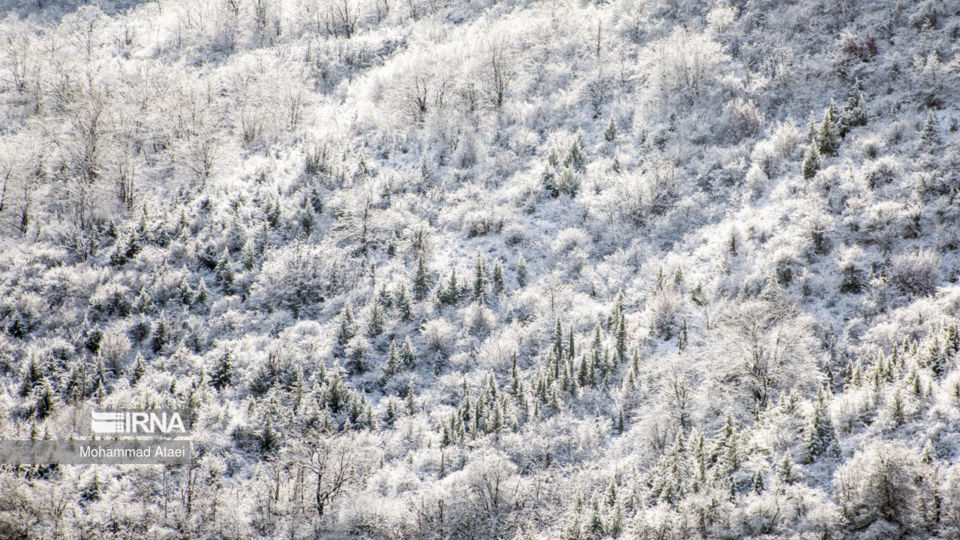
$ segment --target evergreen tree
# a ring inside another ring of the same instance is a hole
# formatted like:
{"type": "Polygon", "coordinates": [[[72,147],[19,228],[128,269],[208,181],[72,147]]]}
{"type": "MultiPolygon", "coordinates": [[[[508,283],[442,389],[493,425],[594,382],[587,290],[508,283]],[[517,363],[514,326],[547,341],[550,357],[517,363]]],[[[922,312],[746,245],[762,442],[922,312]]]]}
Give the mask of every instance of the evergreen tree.
{"type": "Polygon", "coordinates": [[[483,257],[480,253],[477,253],[475,267],[475,271],[473,287],[473,300],[483,303],[486,298],[486,286],[487,282],[485,266],[485,261],[483,257]]]}
{"type": "Polygon", "coordinates": [[[134,369],[131,376],[131,384],[136,385],[142,378],[145,373],[146,369],[145,363],[142,354],[138,351],[136,355],[134,365],[134,369]]]}
{"type": "Polygon", "coordinates": [[[417,267],[414,279],[413,292],[414,290],[414,296],[417,301],[422,301],[430,294],[430,277],[426,265],[424,255],[421,249],[417,261],[417,267]]]}
{"type": "Polygon", "coordinates": [[[803,178],[806,180],[813,178],[819,170],[820,166],[820,157],[816,144],[811,143],[806,151],[802,167],[803,178]]]}
{"type": "Polygon", "coordinates": [[[412,368],[416,366],[417,362],[417,354],[408,336],[406,337],[400,351],[400,355],[399,356],[404,366],[408,368],[412,368]]]}
{"type": "Polygon", "coordinates": [[[406,392],[405,401],[405,407],[408,415],[413,416],[417,411],[417,405],[415,392],[413,382],[411,378],[406,392]]]}
{"type": "Polygon", "coordinates": [[[864,110],[864,98],[861,86],[859,80],[857,80],[854,87],[851,91],[840,115],[840,119],[838,123],[838,130],[840,137],[844,137],[852,128],[865,125],[867,121],[866,114],[864,110]]]}
{"type": "Polygon", "coordinates": [[[626,359],[627,346],[626,345],[626,335],[625,318],[621,313],[616,331],[616,357],[618,364],[623,363],[626,359]]]}
{"type": "Polygon", "coordinates": [[[527,268],[525,260],[522,254],[519,253],[517,263],[517,282],[520,287],[525,287],[527,280],[527,268]]]}
{"type": "Polygon", "coordinates": [[[394,341],[391,341],[387,362],[383,368],[385,380],[400,372],[403,366],[403,361],[401,360],[399,352],[394,341]]]}
{"type": "Polygon", "coordinates": [[[413,317],[411,304],[406,285],[405,283],[401,283],[400,288],[397,294],[396,303],[398,312],[402,321],[409,322],[413,317]]]}
{"type": "Polygon", "coordinates": [[[921,139],[924,144],[928,146],[932,145],[938,142],[939,138],[939,130],[937,118],[932,110],[928,112],[921,134],[921,139]]]}
{"type": "Polygon", "coordinates": [[[220,357],[210,377],[210,383],[215,389],[219,391],[228,386],[232,383],[233,370],[232,355],[230,351],[225,351],[220,357]]]}
{"type": "Polygon", "coordinates": [[[216,265],[216,270],[215,268],[217,283],[225,294],[231,294],[233,290],[234,278],[234,274],[227,249],[225,247],[216,265]]]}
{"type": "Polygon", "coordinates": [[[503,292],[505,287],[502,264],[498,258],[494,264],[492,279],[492,291],[495,296],[503,292]]]}
{"type": "Polygon", "coordinates": [[[353,317],[351,305],[347,301],[341,314],[337,335],[336,342],[338,354],[342,354],[348,343],[356,334],[356,324],[353,317]]]}
{"type": "Polygon", "coordinates": [[[156,354],[160,354],[168,344],[171,338],[171,331],[163,313],[162,312],[153,333],[153,337],[151,343],[151,349],[156,354]]]}
{"type": "Polygon", "coordinates": [[[375,337],[380,335],[383,331],[383,315],[380,306],[377,302],[373,302],[371,307],[369,320],[367,324],[367,335],[370,337],[375,337]]]}
{"type": "Polygon", "coordinates": [[[780,481],[786,484],[791,484],[797,481],[797,477],[796,466],[794,465],[789,451],[784,454],[784,455],[777,467],[777,474],[780,481]]]}
{"type": "Polygon", "coordinates": [[[818,390],[817,400],[816,400],[807,433],[806,440],[807,459],[811,462],[824,453],[830,445],[834,439],[834,431],[830,421],[827,409],[827,395],[822,385],[818,390]]]}
{"type": "Polygon", "coordinates": [[[46,377],[42,377],[37,388],[36,393],[35,414],[38,419],[44,419],[53,411],[55,404],[55,395],[52,387],[49,381],[46,377]]]}
{"type": "Polygon", "coordinates": [[[582,172],[586,170],[586,164],[587,158],[584,146],[582,133],[578,132],[568,151],[563,163],[564,165],[569,167],[576,171],[582,172]]]}
{"type": "Polygon", "coordinates": [[[832,101],[830,107],[825,111],[823,119],[817,131],[816,135],[817,149],[820,155],[829,156],[836,154],[839,144],[836,126],[835,124],[836,120],[835,106],[832,101]]]}
{"type": "Polygon", "coordinates": [[[604,132],[604,137],[607,142],[613,142],[616,138],[618,133],[615,118],[611,116],[609,123],[604,132]]]}

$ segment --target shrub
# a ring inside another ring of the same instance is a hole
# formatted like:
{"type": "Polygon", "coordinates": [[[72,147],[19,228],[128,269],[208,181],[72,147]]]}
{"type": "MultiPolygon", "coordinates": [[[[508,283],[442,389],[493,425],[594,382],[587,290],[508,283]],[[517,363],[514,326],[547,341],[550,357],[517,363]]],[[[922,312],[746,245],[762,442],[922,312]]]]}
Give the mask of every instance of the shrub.
{"type": "Polygon", "coordinates": [[[936,254],[924,251],[913,254],[904,254],[896,256],[892,261],[889,272],[889,282],[900,292],[907,295],[929,295],[934,293],[938,279],[940,262],[936,254]]]}

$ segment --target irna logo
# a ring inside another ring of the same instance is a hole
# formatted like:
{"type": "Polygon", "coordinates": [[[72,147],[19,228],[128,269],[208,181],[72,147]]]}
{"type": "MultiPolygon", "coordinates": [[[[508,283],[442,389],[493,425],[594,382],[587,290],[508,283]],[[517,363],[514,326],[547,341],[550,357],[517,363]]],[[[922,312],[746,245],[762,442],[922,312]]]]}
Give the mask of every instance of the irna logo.
{"type": "Polygon", "coordinates": [[[181,416],[179,412],[159,409],[151,410],[91,411],[91,432],[95,435],[186,435],[187,431],[181,416]]]}

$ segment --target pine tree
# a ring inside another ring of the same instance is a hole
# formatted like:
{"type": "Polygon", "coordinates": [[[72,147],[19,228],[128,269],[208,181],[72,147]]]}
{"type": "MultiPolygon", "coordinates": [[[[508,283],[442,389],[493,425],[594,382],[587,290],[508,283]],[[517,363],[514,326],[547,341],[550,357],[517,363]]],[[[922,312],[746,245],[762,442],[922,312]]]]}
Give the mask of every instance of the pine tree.
{"type": "Polygon", "coordinates": [[[527,266],[524,258],[522,254],[519,253],[517,263],[517,282],[520,287],[525,287],[527,280],[527,266]]]}
{"type": "Polygon", "coordinates": [[[621,313],[616,331],[616,358],[618,363],[623,363],[626,359],[626,354],[627,350],[626,341],[626,335],[625,318],[621,313]]]}
{"type": "Polygon", "coordinates": [[[44,419],[53,411],[55,404],[55,395],[49,380],[43,376],[36,390],[36,395],[35,414],[38,419],[44,419]]]}
{"type": "Polygon", "coordinates": [[[939,138],[939,130],[937,118],[932,110],[928,112],[921,134],[921,139],[924,144],[928,146],[932,145],[938,142],[939,138]]]}
{"type": "Polygon", "coordinates": [[[210,377],[210,383],[215,389],[219,391],[228,386],[232,383],[232,372],[233,368],[232,355],[230,351],[225,351],[220,357],[210,377]]]}
{"type": "Polygon", "coordinates": [[[42,373],[42,370],[34,355],[31,355],[20,390],[21,397],[27,397],[33,392],[35,387],[40,384],[44,377],[42,373]]]}
{"type": "Polygon", "coordinates": [[[780,481],[786,484],[791,484],[797,481],[797,474],[795,465],[794,465],[789,451],[787,451],[778,465],[777,470],[777,474],[780,481]]]}
{"type": "Polygon", "coordinates": [[[835,154],[839,145],[835,122],[836,122],[835,106],[832,101],[830,107],[825,111],[823,119],[816,133],[817,151],[824,156],[830,156],[835,154]]]}
{"type": "Polygon", "coordinates": [[[422,249],[418,255],[417,263],[417,267],[414,279],[414,296],[417,301],[422,301],[430,294],[430,277],[427,269],[423,252],[422,249]]]}
{"type": "Polygon", "coordinates": [[[198,284],[196,291],[195,299],[195,303],[202,305],[205,305],[207,301],[209,296],[208,289],[206,285],[205,280],[201,277],[198,284]]]}
{"type": "Polygon", "coordinates": [[[401,283],[400,288],[397,294],[396,303],[398,312],[402,321],[408,322],[413,319],[412,308],[406,285],[405,283],[401,283]]]}
{"type": "Polygon", "coordinates": [[[341,314],[337,335],[337,341],[336,341],[338,353],[342,354],[348,343],[356,335],[356,325],[353,317],[351,305],[347,302],[341,314]]]}
{"type": "Polygon", "coordinates": [[[405,405],[408,415],[413,416],[417,411],[417,406],[415,392],[413,384],[413,380],[411,379],[408,386],[405,399],[405,405]]]}
{"type": "Polygon", "coordinates": [[[160,354],[168,344],[171,338],[171,331],[163,313],[161,313],[155,329],[153,332],[153,337],[151,343],[151,349],[156,354],[160,354]]]}
{"type": "Polygon", "coordinates": [[[403,364],[398,350],[394,341],[391,341],[391,343],[386,364],[383,368],[384,374],[384,379],[388,379],[392,376],[401,371],[403,364]]]}
{"type": "Polygon", "coordinates": [[[512,378],[511,387],[511,393],[514,397],[519,398],[521,397],[522,383],[520,377],[518,366],[518,356],[515,351],[512,358],[512,363],[511,374],[512,378]]]}
{"type": "Polygon", "coordinates": [[[227,249],[225,247],[218,261],[215,269],[217,282],[225,294],[231,294],[233,290],[234,278],[234,274],[227,249]]]}
{"type": "Polygon", "coordinates": [[[146,369],[145,363],[142,355],[138,350],[135,360],[134,365],[134,369],[131,376],[131,384],[136,385],[142,378],[145,373],[146,369]]]}
{"type": "Polygon", "coordinates": [[[866,114],[864,110],[864,98],[860,81],[856,79],[854,87],[851,91],[840,115],[840,119],[838,123],[838,130],[840,137],[844,137],[852,128],[865,125],[867,121],[866,114]]]}
{"type": "Polygon", "coordinates": [[[494,264],[492,279],[492,291],[495,297],[496,296],[503,292],[505,288],[502,264],[498,258],[494,264]]]}
{"type": "Polygon", "coordinates": [[[894,390],[890,403],[890,414],[895,427],[903,424],[905,415],[904,406],[899,387],[894,390]]]}
{"type": "Polygon", "coordinates": [[[370,337],[375,337],[380,335],[383,331],[383,314],[379,304],[377,302],[373,302],[371,308],[369,320],[367,324],[367,335],[370,337]]]}
{"type": "Polygon", "coordinates": [[[404,366],[408,368],[412,368],[416,366],[417,362],[417,354],[408,336],[406,337],[400,351],[400,358],[404,366]]]}
{"type": "Polygon", "coordinates": [[[582,133],[578,132],[568,151],[563,163],[564,165],[581,172],[585,171],[587,158],[584,146],[582,133]]]}
{"type": "Polygon", "coordinates": [[[480,253],[477,253],[475,267],[475,271],[473,287],[473,300],[483,303],[486,298],[486,286],[487,282],[485,266],[485,261],[483,257],[480,253]]]}
{"type": "Polygon", "coordinates": [[[817,146],[812,142],[808,147],[803,161],[802,170],[803,178],[806,180],[813,178],[819,170],[820,166],[820,158],[817,146]]]}
{"type": "Polygon", "coordinates": [[[830,421],[827,409],[827,395],[822,385],[818,390],[817,400],[814,407],[806,437],[806,443],[807,459],[811,462],[824,453],[833,441],[835,436],[833,428],[830,421]]]}
{"type": "Polygon", "coordinates": [[[616,123],[615,118],[611,116],[610,120],[607,127],[604,132],[604,137],[607,142],[613,142],[616,138],[618,133],[616,123]]]}

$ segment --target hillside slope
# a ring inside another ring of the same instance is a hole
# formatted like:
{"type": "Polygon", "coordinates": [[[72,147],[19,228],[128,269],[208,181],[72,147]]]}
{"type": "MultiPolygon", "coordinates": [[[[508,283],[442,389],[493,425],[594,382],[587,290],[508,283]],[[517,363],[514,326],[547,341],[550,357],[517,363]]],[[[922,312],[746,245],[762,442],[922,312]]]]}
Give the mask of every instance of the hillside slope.
{"type": "Polygon", "coordinates": [[[0,537],[189,537],[954,538],[960,535],[960,214],[957,198],[960,185],[960,2],[616,0],[598,3],[383,0],[172,0],[83,3],[7,3],[0,29],[0,249],[0,425],[7,439],[68,438],[83,407],[170,407],[187,411],[194,441],[192,465],[7,467],[0,472],[0,537]]]}

